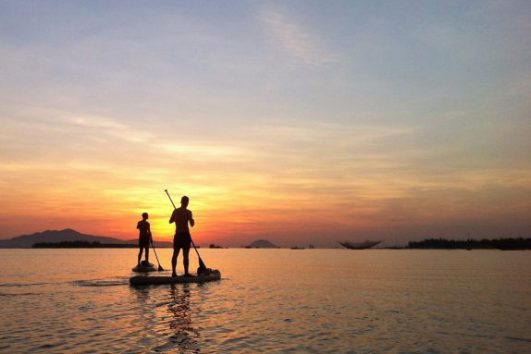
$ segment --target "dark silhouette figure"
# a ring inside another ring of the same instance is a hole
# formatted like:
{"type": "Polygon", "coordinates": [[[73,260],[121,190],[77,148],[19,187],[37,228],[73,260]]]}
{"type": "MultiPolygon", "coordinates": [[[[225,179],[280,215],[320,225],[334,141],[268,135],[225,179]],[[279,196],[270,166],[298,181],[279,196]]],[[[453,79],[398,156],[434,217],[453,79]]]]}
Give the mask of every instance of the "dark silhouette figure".
{"type": "Polygon", "coordinates": [[[150,242],[152,242],[152,236],[149,223],[147,220],[149,217],[148,213],[144,212],[142,215],[142,220],[137,223],[137,228],[139,231],[139,242],[138,247],[139,245],[138,263],[136,264],[140,265],[143,249],[145,249],[145,259],[146,263],[149,263],[149,250],[150,242]]]}
{"type": "Polygon", "coordinates": [[[189,203],[189,199],[186,195],[181,198],[181,207],[174,210],[168,223],[175,223],[176,227],[173,243],[174,250],[172,258],[172,276],[177,276],[176,270],[177,259],[181,248],[183,250],[183,256],[184,276],[191,276],[189,273],[189,254],[191,243],[191,237],[188,224],[193,227],[195,223],[191,211],[187,209],[189,203]]]}

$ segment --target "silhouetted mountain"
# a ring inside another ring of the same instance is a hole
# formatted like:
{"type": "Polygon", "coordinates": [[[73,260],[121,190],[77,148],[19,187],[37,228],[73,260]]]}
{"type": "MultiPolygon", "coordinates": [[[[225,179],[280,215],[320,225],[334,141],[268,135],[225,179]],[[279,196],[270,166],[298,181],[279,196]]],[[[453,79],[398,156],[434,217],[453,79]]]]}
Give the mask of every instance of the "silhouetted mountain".
{"type": "Polygon", "coordinates": [[[267,240],[257,240],[245,247],[248,248],[279,248],[278,246],[274,244],[267,240]]]}
{"type": "Polygon", "coordinates": [[[48,242],[77,241],[82,241],[108,243],[113,243],[117,244],[126,243],[125,241],[110,237],[84,234],[72,229],[68,228],[63,230],[48,230],[27,235],[23,235],[6,240],[0,240],[0,247],[9,248],[21,248],[32,247],[33,243],[48,242]]]}
{"type": "MultiPolygon", "coordinates": [[[[63,230],[48,230],[32,234],[19,236],[5,240],[0,240],[0,248],[31,248],[36,243],[52,243],[81,241],[90,242],[98,242],[102,244],[137,244],[139,239],[123,240],[112,237],[91,235],[81,233],[69,228],[63,230]]],[[[169,247],[173,244],[169,242],[163,242],[155,241],[155,247],[169,247]]]]}

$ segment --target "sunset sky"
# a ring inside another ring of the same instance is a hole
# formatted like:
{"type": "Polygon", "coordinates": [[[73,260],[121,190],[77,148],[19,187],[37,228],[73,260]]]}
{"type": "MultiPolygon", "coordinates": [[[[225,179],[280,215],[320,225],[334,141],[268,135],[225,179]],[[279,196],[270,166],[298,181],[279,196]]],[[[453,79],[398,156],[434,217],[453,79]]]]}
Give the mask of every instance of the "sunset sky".
{"type": "Polygon", "coordinates": [[[0,1],[0,193],[2,204],[0,239],[50,229],[73,228],[81,232],[129,239],[137,237],[135,226],[143,211],[149,212],[155,238],[171,240],[173,227],[167,223],[172,209],[163,191],[167,187],[177,202],[186,193],[197,224],[191,233],[199,244],[242,245],[263,237],[283,246],[315,244],[329,247],[339,240],[381,239],[393,244],[432,236],[449,238],[531,236],[531,1],[353,1],[0,1]]]}

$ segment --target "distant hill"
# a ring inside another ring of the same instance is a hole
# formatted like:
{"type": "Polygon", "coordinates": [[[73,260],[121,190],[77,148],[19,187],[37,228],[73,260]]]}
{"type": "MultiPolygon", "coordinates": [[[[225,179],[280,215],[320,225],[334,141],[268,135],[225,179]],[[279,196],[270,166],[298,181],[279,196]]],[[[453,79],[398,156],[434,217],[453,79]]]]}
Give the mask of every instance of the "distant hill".
{"type": "MultiPolygon", "coordinates": [[[[60,230],[48,230],[32,234],[19,236],[5,240],[0,240],[0,248],[31,248],[36,243],[57,243],[67,241],[71,242],[75,241],[98,242],[104,244],[128,244],[132,243],[134,244],[138,243],[138,239],[128,240],[123,240],[112,237],[104,236],[100,236],[84,234],[70,228],[60,230]]],[[[171,247],[171,243],[167,242],[155,241],[155,247],[171,247]]]]}
{"type": "Polygon", "coordinates": [[[0,240],[0,247],[7,248],[30,248],[34,243],[47,242],[78,241],[109,243],[116,243],[114,244],[127,243],[125,241],[110,237],[84,234],[72,229],[69,228],[61,230],[48,230],[27,235],[23,235],[6,240],[0,240]]]}
{"type": "Polygon", "coordinates": [[[245,247],[250,248],[279,248],[278,246],[274,244],[267,240],[257,240],[245,247]]]}

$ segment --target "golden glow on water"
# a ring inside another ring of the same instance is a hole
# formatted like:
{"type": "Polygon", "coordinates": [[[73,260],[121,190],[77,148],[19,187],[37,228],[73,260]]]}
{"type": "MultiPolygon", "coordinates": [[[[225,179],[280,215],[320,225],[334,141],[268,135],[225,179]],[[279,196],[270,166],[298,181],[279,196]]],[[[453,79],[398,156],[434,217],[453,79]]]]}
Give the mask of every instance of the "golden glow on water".
{"type": "MultiPolygon", "coordinates": [[[[528,305],[530,288],[528,279],[531,262],[528,252],[476,251],[310,250],[202,249],[201,253],[207,265],[221,270],[223,280],[202,285],[189,284],[133,288],[127,284],[137,255],[134,249],[102,249],[52,250],[21,249],[0,251],[3,267],[0,277],[0,352],[145,352],[149,351],[252,352],[300,351],[326,353],[355,352],[527,352],[529,347],[529,324],[531,313],[528,305]]],[[[162,266],[169,270],[170,249],[159,249],[162,266]]],[[[197,267],[197,259],[193,255],[191,267],[197,267]]]]}

